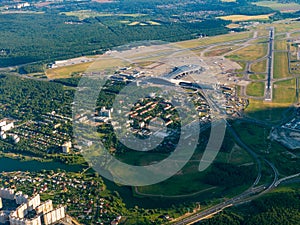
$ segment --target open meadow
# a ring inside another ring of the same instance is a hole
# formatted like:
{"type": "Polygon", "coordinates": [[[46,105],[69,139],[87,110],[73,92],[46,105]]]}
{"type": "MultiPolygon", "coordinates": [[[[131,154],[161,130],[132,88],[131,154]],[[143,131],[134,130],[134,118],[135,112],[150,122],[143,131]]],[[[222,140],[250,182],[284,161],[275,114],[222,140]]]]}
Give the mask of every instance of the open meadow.
{"type": "Polygon", "coordinates": [[[233,22],[249,21],[258,20],[269,20],[270,16],[274,14],[266,14],[264,15],[253,15],[255,16],[247,15],[236,15],[222,16],[218,18],[225,20],[229,20],[233,22]]]}
{"type": "Polygon", "coordinates": [[[73,65],[61,67],[51,69],[47,69],[45,73],[48,79],[50,79],[69,78],[75,75],[80,75],[78,74],[82,73],[88,69],[92,64],[92,62],[87,62],[89,63],[84,63],[73,65]]]}
{"type": "Polygon", "coordinates": [[[266,75],[264,74],[250,74],[249,78],[253,80],[262,80],[266,79],[266,75]]]}
{"type": "Polygon", "coordinates": [[[262,43],[264,44],[250,45],[232,53],[232,54],[227,55],[226,57],[234,60],[238,60],[251,61],[256,60],[263,57],[267,54],[267,45],[266,43],[262,43]]]}
{"type": "Polygon", "coordinates": [[[286,78],[292,76],[289,74],[288,67],[288,56],[286,52],[275,52],[274,57],[274,73],[273,75],[275,79],[282,78],[286,78]]]}
{"type": "MultiPolygon", "coordinates": [[[[198,169],[202,152],[197,149],[195,153],[190,161],[186,164],[184,168],[171,178],[158,184],[136,188],[134,193],[138,196],[150,196],[163,197],[163,196],[171,198],[174,197],[185,197],[199,196],[204,199],[210,196],[217,196],[221,193],[227,192],[231,192],[234,188],[237,192],[237,190],[242,191],[248,187],[243,185],[243,190],[240,190],[240,186],[236,189],[233,186],[229,189],[225,190],[223,185],[216,185],[208,184],[206,179],[208,173],[210,173],[213,168],[210,165],[209,169],[204,172],[198,172],[198,169]]],[[[253,158],[243,149],[239,146],[235,144],[232,138],[229,134],[227,134],[222,148],[217,157],[215,161],[217,163],[223,163],[234,166],[240,167],[245,166],[245,168],[253,166],[254,164],[253,158]]],[[[249,185],[251,182],[249,180],[249,185]]]]}
{"type": "Polygon", "coordinates": [[[251,71],[257,73],[262,73],[266,72],[267,62],[266,58],[265,60],[262,60],[258,62],[252,63],[250,69],[251,67],[251,71]]]}
{"type": "Polygon", "coordinates": [[[291,80],[279,81],[274,83],[273,92],[273,101],[279,103],[285,103],[292,104],[296,102],[296,83],[295,79],[289,79],[291,80]]]}
{"type": "Polygon", "coordinates": [[[258,6],[268,7],[281,12],[294,12],[300,10],[300,4],[292,2],[282,3],[281,3],[277,1],[260,1],[252,3],[258,6]]]}
{"type": "Polygon", "coordinates": [[[246,94],[250,96],[257,97],[263,97],[264,95],[264,90],[265,86],[264,82],[251,82],[251,83],[247,85],[246,94]]]}
{"type": "Polygon", "coordinates": [[[221,35],[211,37],[207,37],[190,40],[187,41],[177,42],[178,45],[184,48],[194,48],[204,46],[206,45],[221,44],[221,43],[235,41],[248,39],[252,37],[253,33],[254,32],[239,32],[241,33],[236,33],[221,35]]]}

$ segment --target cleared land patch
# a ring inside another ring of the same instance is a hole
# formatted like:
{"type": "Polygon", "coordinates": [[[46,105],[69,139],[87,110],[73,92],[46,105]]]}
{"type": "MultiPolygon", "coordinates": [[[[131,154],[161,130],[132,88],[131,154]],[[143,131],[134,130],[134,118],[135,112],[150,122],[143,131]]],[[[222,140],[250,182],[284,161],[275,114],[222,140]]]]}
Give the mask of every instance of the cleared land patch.
{"type": "Polygon", "coordinates": [[[89,67],[94,62],[87,62],[89,63],[84,63],[73,65],[62,67],[51,69],[46,70],[46,76],[50,79],[68,78],[77,73],[81,73],[87,70],[89,67]]]}
{"type": "Polygon", "coordinates": [[[236,0],[220,0],[223,2],[236,2],[236,0]]]}
{"type": "MultiPolygon", "coordinates": [[[[157,26],[161,25],[160,23],[153,21],[140,22],[138,21],[132,21],[134,22],[129,22],[128,25],[131,26],[138,26],[136,25],[145,26],[149,25],[153,26],[157,26]]],[[[124,24],[124,21],[123,22],[124,24]]]]}
{"type": "Polygon", "coordinates": [[[241,25],[240,24],[232,23],[226,26],[226,27],[230,29],[233,29],[241,27],[241,25]]]}
{"type": "Polygon", "coordinates": [[[83,20],[87,18],[100,17],[118,16],[125,17],[131,17],[135,18],[138,17],[145,16],[145,14],[121,14],[103,13],[97,12],[90,10],[79,10],[81,11],[64,12],[60,13],[68,16],[73,16],[78,17],[79,20],[83,20]]]}
{"type": "Polygon", "coordinates": [[[50,79],[69,78],[75,76],[84,72],[89,72],[98,71],[102,69],[110,70],[111,69],[116,67],[117,66],[124,66],[125,62],[120,59],[110,57],[100,56],[100,57],[95,60],[95,61],[84,63],[77,64],[68,66],[64,66],[56,68],[46,70],[46,76],[50,79]]]}
{"type": "Polygon", "coordinates": [[[233,15],[225,16],[217,17],[224,20],[229,20],[233,22],[245,21],[256,20],[269,20],[270,16],[274,14],[266,14],[264,15],[256,15],[252,16],[246,15],[233,15]]]}
{"type": "Polygon", "coordinates": [[[30,11],[26,11],[28,10],[24,11],[10,10],[6,11],[0,12],[0,14],[44,14],[44,12],[30,11]]]}

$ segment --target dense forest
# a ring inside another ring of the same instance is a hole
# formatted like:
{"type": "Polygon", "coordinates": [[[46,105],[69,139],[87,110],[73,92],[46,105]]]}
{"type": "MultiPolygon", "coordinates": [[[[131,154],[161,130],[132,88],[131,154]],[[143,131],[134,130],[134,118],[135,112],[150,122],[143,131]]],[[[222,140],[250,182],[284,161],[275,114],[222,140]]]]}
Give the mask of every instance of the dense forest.
{"type": "Polygon", "coordinates": [[[25,120],[30,120],[37,119],[43,114],[55,111],[58,113],[69,116],[71,116],[71,111],[70,104],[73,98],[73,92],[69,90],[64,90],[63,85],[55,83],[44,81],[38,81],[19,77],[11,75],[0,75],[0,113],[1,117],[9,117],[14,119],[25,120]]]}
{"type": "MultiPolygon", "coordinates": [[[[196,38],[201,35],[209,36],[227,33],[230,29],[225,26],[231,23],[216,18],[221,15],[239,14],[254,15],[272,13],[273,9],[253,5],[243,0],[235,2],[226,2],[211,0],[186,1],[182,0],[169,1],[122,0],[103,4],[87,1],[57,1],[46,7],[37,7],[33,4],[20,13],[6,13],[0,14],[1,31],[0,42],[0,67],[24,64],[35,62],[50,63],[58,59],[62,59],[85,55],[98,54],[114,47],[135,41],[148,40],[178,41],[196,38]],[[81,10],[88,10],[93,13],[82,18],[67,13],[81,10]],[[144,25],[129,25],[123,22],[139,22],[144,25]],[[148,21],[153,21],[159,25],[151,25],[148,21]]],[[[43,69],[38,65],[33,68],[21,68],[20,73],[38,72],[43,69]]],[[[0,5],[13,4],[9,1],[3,1],[0,5]]],[[[38,3],[33,0],[30,3],[38,3]]]]}
{"type": "Polygon", "coordinates": [[[204,177],[206,183],[213,185],[220,185],[228,188],[237,186],[243,184],[247,184],[252,181],[255,180],[257,174],[256,173],[255,168],[251,167],[243,166],[238,166],[226,163],[215,162],[211,167],[211,170],[206,174],[205,179],[204,177]]]}
{"type": "MultiPolygon", "coordinates": [[[[223,2],[219,0],[169,0],[165,1],[155,0],[150,1],[140,0],[123,0],[102,4],[90,0],[74,1],[60,1],[54,2],[44,7],[38,7],[34,4],[39,1],[31,0],[32,5],[18,13],[0,13],[1,32],[0,41],[0,67],[36,63],[33,67],[21,67],[20,73],[38,72],[43,71],[42,64],[50,63],[56,60],[70,58],[85,55],[100,54],[114,47],[141,40],[160,40],[173,42],[191,39],[201,36],[212,36],[227,33],[231,30],[226,27],[230,22],[218,19],[219,16],[236,14],[251,15],[269,14],[275,12],[271,19],[276,20],[300,16],[300,12],[283,14],[266,7],[257,6],[250,3],[254,1],[240,0],[233,2],[223,2]],[[80,17],[81,10],[88,10],[85,15],[80,17]],[[136,25],[128,25],[132,23],[136,25]]],[[[12,1],[1,1],[0,6],[8,5],[12,7],[12,1]]]]}
{"type": "Polygon", "coordinates": [[[275,192],[259,198],[255,200],[248,204],[238,207],[226,210],[211,219],[200,222],[197,224],[206,225],[271,225],[300,225],[300,191],[299,187],[294,186],[293,190],[289,190],[285,192],[275,192]]]}
{"type": "Polygon", "coordinates": [[[197,24],[183,23],[178,24],[166,23],[159,26],[128,26],[117,23],[116,20],[120,20],[123,18],[114,18],[114,20],[107,18],[96,18],[87,20],[81,24],[64,24],[71,19],[65,15],[49,14],[24,14],[0,15],[1,30],[0,43],[0,49],[4,50],[0,57],[0,67],[15,65],[39,61],[51,62],[56,59],[68,58],[88,54],[94,54],[103,52],[112,47],[122,45],[133,41],[150,40],[178,41],[193,38],[199,34],[214,35],[226,33],[228,30],[225,26],[229,23],[221,20],[209,20],[197,24]],[[115,19],[116,24],[112,25],[106,24],[114,22],[115,19]]]}
{"type": "MultiPolygon", "coordinates": [[[[230,2],[226,2],[219,0],[168,0],[164,1],[156,0],[147,1],[143,0],[121,0],[117,1],[113,1],[108,4],[99,4],[95,2],[87,1],[82,1],[76,4],[74,1],[63,2],[64,8],[56,7],[57,10],[62,11],[72,11],[86,9],[90,9],[103,12],[118,13],[140,13],[150,15],[154,15],[158,17],[162,17],[167,18],[171,15],[184,15],[188,12],[211,11],[223,11],[223,14],[227,15],[232,14],[239,14],[252,15],[265,14],[273,12],[270,8],[257,6],[251,4],[251,1],[241,0],[234,1],[230,2]]],[[[62,5],[61,2],[56,3],[57,6],[62,5]]]]}

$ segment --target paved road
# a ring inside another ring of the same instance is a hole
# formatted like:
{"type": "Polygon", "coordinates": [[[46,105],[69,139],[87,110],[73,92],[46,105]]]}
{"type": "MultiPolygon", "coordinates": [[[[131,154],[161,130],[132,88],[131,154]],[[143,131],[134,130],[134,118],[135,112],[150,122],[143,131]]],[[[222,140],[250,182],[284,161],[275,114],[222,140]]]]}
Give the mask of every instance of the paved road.
{"type": "Polygon", "coordinates": [[[256,179],[254,183],[253,182],[253,186],[256,186],[259,182],[262,175],[261,172],[261,162],[258,155],[242,141],[238,135],[232,127],[228,124],[228,129],[236,141],[236,143],[242,147],[244,149],[256,160],[258,167],[258,174],[256,179]]]}
{"type": "Polygon", "coordinates": [[[271,82],[273,78],[273,72],[274,54],[274,42],[275,32],[274,27],[271,27],[270,30],[269,37],[268,54],[268,65],[267,72],[268,74],[266,87],[265,92],[265,101],[272,101],[272,82],[271,82]]]}
{"type": "Polygon", "coordinates": [[[288,180],[291,180],[292,179],[300,176],[300,173],[299,173],[292,175],[281,179],[279,180],[275,183],[275,187],[277,187],[280,183],[285,182],[288,180]]]}
{"type": "MultiPolygon", "coordinates": [[[[181,220],[174,223],[172,224],[177,225],[185,225],[192,224],[205,218],[211,215],[213,215],[221,211],[226,208],[230,207],[237,204],[240,204],[247,199],[252,196],[258,193],[259,193],[265,189],[263,186],[254,188],[259,182],[261,177],[261,163],[258,155],[254,152],[246,145],[241,141],[239,137],[233,129],[228,123],[227,125],[228,129],[236,140],[238,144],[246,150],[257,162],[259,169],[258,175],[251,188],[239,195],[224,202],[210,208],[206,210],[195,214],[191,216],[181,220]]],[[[276,181],[271,184],[274,185],[277,180],[276,181]]]]}
{"type": "Polygon", "coordinates": [[[296,99],[298,100],[296,100],[298,104],[299,102],[299,77],[297,77],[296,80],[296,99]]]}
{"type": "Polygon", "coordinates": [[[197,213],[191,216],[176,222],[172,223],[174,225],[186,225],[193,224],[208,217],[216,214],[220,212],[226,208],[230,207],[234,205],[241,204],[246,201],[253,196],[262,191],[265,190],[265,186],[261,186],[256,188],[251,188],[239,195],[224,202],[214,206],[202,212],[197,213]]]}
{"type": "Polygon", "coordinates": [[[208,217],[216,214],[220,212],[224,209],[236,205],[243,204],[250,201],[255,198],[264,194],[268,192],[279,185],[283,181],[296,177],[300,174],[293,175],[285,179],[278,180],[278,176],[279,174],[277,169],[272,163],[265,159],[260,157],[247,146],[240,138],[233,128],[228,124],[228,129],[238,144],[242,147],[251,155],[255,158],[258,164],[259,168],[258,175],[252,186],[246,191],[239,195],[228,200],[224,202],[214,206],[206,210],[192,215],[179,221],[172,223],[175,225],[190,225],[195,223],[208,217]],[[270,166],[274,174],[273,182],[267,187],[263,185],[261,186],[255,187],[259,183],[261,176],[261,159],[270,166]]]}

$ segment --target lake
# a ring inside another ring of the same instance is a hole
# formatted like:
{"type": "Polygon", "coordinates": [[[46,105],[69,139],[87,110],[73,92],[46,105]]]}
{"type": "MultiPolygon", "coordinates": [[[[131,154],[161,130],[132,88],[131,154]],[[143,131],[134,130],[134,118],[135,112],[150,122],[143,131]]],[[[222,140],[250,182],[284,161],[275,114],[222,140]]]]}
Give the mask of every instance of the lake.
{"type": "Polygon", "coordinates": [[[80,171],[84,168],[83,167],[79,165],[68,165],[58,162],[42,162],[34,160],[30,161],[21,161],[17,159],[14,159],[4,157],[0,158],[0,172],[24,171],[34,172],[38,172],[42,170],[55,170],[59,169],[64,170],[70,172],[76,172],[80,171]]]}
{"type": "MultiPolygon", "coordinates": [[[[145,208],[154,208],[159,206],[161,208],[169,207],[175,204],[184,202],[188,201],[195,201],[195,198],[189,198],[181,199],[183,198],[176,199],[158,198],[146,197],[140,198],[133,195],[131,187],[125,186],[120,186],[111,181],[103,178],[104,181],[110,191],[116,191],[119,193],[127,207],[132,207],[137,206],[145,208]]],[[[80,172],[85,167],[78,165],[69,165],[58,162],[42,162],[34,160],[30,161],[21,161],[17,159],[14,159],[3,157],[0,160],[0,172],[26,171],[33,172],[38,172],[42,170],[55,170],[59,169],[64,170],[70,172],[80,172]]]]}

